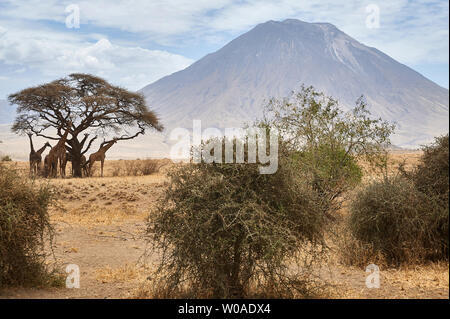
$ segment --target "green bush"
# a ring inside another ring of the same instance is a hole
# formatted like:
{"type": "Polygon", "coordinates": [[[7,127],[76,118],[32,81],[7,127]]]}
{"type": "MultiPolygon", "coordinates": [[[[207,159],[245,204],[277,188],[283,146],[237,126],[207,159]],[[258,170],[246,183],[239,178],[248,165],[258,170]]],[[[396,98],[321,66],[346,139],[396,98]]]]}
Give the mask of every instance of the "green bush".
{"type": "Polygon", "coordinates": [[[447,215],[447,247],[448,245],[448,209],[446,214],[434,199],[419,191],[411,181],[403,177],[387,177],[381,181],[374,181],[356,195],[350,206],[349,228],[355,239],[368,246],[373,253],[381,253],[389,265],[393,265],[446,258],[443,252],[443,238],[440,229],[443,216],[447,215]]]}
{"type": "Polygon", "coordinates": [[[3,162],[11,162],[12,160],[10,156],[9,155],[5,155],[1,157],[0,161],[3,162]]]}
{"type": "Polygon", "coordinates": [[[308,151],[298,152],[294,158],[299,162],[300,167],[305,173],[310,175],[308,179],[315,189],[322,195],[333,194],[342,194],[337,190],[352,188],[359,184],[362,178],[363,173],[354,156],[347,154],[343,148],[334,148],[326,144],[322,145],[318,145],[315,151],[308,151]]]}
{"type": "Polygon", "coordinates": [[[269,127],[275,127],[280,133],[283,149],[294,156],[298,161],[299,170],[303,176],[320,194],[329,204],[328,214],[331,218],[340,208],[348,191],[352,189],[362,180],[362,168],[358,165],[357,160],[366,160],[371,169],[385,168],[387,157],[386,147],[390,145],[389,135],[394,131],[394,125],[380,119],[373,118],[368,110],[367,105],[363,97],[357,100],[354,108],[346,112],[341,109],[337,100],[327,96],[311,87],[302,86],[300,90],[283,99],[271,99],[265,108],[265,119],[260,123],[269,127]]]}
{"type": "Polygon", "coordinates": [[[45,266],[44,259],[44,245],[51,240],[53,232],[49,219],[47,208],[53,199],[53,194],[49,186],[39,186],[22,177],[14,170],[0,164],[0,287],[12,285],[18,285],[33,286],[46,284],[52,279],[45,266]]]}
{"type": "Polygon", "coordinates": [[[170,181],[164,197],[160,200],[156,211],[149,216],[148,233],[156,248],[162,250],[162,258],[157,277],[161,279],[157,284],[162,289],[156,293],[156,297],[212,297],[216,298],[249,297],[293,297],[313,294],[318,285],[313,274],[315,261],[319,260],[325,250],[323,239],[324,213],[321,199],[313,189],[296,176],[295,170],[286,162],[281,161],[277,173],[270,175],[261,175],[256,164],[185,164],[169,173],[170,181]]]}

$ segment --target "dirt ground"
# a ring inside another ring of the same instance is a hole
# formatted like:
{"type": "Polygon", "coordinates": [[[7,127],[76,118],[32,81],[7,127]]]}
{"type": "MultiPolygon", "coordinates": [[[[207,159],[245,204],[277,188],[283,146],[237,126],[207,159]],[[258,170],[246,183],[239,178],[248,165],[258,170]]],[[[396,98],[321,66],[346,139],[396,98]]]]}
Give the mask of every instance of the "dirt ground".
{"type": "MultiPolygon", "coordinates": [[[[137,297],[137,290],[151,274],[151,270],[142,264],[142,256],[146,247],[145,237],[146,217],[150,214],[155,201],[164,191],[164,183],[167,179],[163,169],[160,173],[148,176],[126,177],[112,177],[109,171],[105,173],[111,177],[78,179],[71,178],[52,180],[52,184],[56,185],[60,193],[60,205],[63,209],[51,209],[51,219],[56,231],[55,252],[56,262],[64,269],[66,264],[77,264],[80,270],[80,289],[56,288],[35,289],[25,288],[8,288],[0,293],[0,298],[131,298],[137,297]]],[[[327,297],[334,298],[449,298],[449,263],[438,263],[402,269],[380,269],[380,288],[367,288],[365,283],[368,273],[363,269],[344,266],[337,262],[330,266],[331,271],[328,279],[334,288],[327,297]]],[[[420,153],[395,152],[391,157],[396,164],[405,158],[410,166],[418,161],[420,153]]],[[[26,163],[17,163],[18,167],[26,168],[26,163]]],[[[105,167],[112,166],[113,162],[107,162],[105,167]]],[[[52,257],[48,262],[55,262],[52,257]]]]}

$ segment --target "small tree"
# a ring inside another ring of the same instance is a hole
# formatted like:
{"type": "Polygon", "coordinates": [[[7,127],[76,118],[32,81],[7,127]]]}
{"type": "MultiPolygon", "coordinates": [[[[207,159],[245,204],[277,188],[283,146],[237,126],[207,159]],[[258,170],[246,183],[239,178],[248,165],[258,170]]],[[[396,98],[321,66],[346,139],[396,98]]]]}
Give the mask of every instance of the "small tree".
{"type": "Polygon", "coordinates": [[[395,127],[384,120],[371,118],[363,97],[358,99],[354,108],[347,112],[341,110],[337,101],[317,91],[312,87],[306,87],[302,86],[300,90],[283,99],[271,99],[266,106],[264,118],[259,124],[275,127],[279,130],[283,145],[282,149],[286,150],[298,163],[298,169],[311,183],[318,192],[331,204],[341,204],[337,200],[348,190],[353,187],[361,180],[362,170],[358,164],[358,160],[366,160],[374,167],[385,168],[387,159],[386,147],[390,144],[389,137],[395,127]]]}
{"type": "Polygon", "coordinates": [[[145,102],[144,96],[113,85],[98,77],[86,74],[72,74],[67,77],[45,84],[23,90],[8,97],[10,103],[18,105],[17,112],[17,117],[11,131],[18,133],[30,133],[53,140],[58,140],[68,128],[71,136],[67,141],[67,147],[72,156],[73,174],[78,177],[82,176],[81,158],[90,148],[93,142],[100,136],[106,137],[110,133],[116,134],[115,140],[129,140],[145,133],[147,129],[155,129],[160,132],[163,128],[154,112],[149,110],[145,102]],[[89,140],[89,132],[95,134],[89,140]],[[68,126],[71,120],[73,125],[68,126]],[[54,133],[58,136],[50,136],[54,133]]]}

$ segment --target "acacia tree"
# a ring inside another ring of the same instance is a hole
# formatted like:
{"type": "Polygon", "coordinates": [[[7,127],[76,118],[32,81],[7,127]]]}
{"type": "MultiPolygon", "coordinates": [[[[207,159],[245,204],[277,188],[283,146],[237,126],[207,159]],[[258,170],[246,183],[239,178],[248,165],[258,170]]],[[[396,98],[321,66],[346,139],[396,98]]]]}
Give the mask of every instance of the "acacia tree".
{"type": "MultiPolygon", "coordinates": [[[[67,139],[66,147],[72,156],[72,162],[75,177],[82,177],[81,157],[91,148],[94,141],[99,137],[105,138],[112,134],[117,141],[133,139],[145,133],[148,128],[162,131],[163,127],[155,113],[148,108],[142,94],[131,92],[127,90],[110,84],[101,78],[87,74],[70,74],[69,76],[38,86],[25,89],[8,97],[10,103],[18,105],[16,119],[11,131],[20,134],[29,133],[52,140],[58,140],[68,128],[71,137],[67,139]]],[[[113,139],[104,141],[102,145],[111,141],[113,139]]]]}

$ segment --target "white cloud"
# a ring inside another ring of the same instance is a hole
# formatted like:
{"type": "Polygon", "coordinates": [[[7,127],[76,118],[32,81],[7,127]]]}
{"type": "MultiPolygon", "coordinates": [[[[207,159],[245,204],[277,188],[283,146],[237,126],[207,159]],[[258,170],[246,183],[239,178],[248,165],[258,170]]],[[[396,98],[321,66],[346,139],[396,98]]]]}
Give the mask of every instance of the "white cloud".
{"type": "MultiPolygon", "coordinates": [[[[428,1],[419,0],[415,1],[398,1],[380,2],[380,29],[368,29],[357,31],[353,36],[366,44],[376,47],[401,62],[410,64],[429,63],[448,63],[449,43],[448,18],[449,6],[448,1],[428,1]]],[[[347,29],[354,30],[350,25],[347,29]]]]}
{"type": "Polygon", "coordinates": [[[48,20],[64,23],[67,14],[64,10],[67,5],[74,3],[80,6],[81,25],[91,25],[138,33],[146,38],[164,45],[175,45],[188,38],[215,39],[218,32],[228,32],[237,33],[245,31],[256,24],[270,20],[281,20],[287,18],[298,18],[312,22],[330,22],[364,43],[374,46],[405,63],[418,63],[425,62],[448,63],[448,1],[438,1],[420,0],[414,1],[400,0],[390,1],[368,0],[363,1],[357,0],[340,1],[328,0],[241,0],[237,1],[229,0],[136,0],[132,1],[122,0],[72,1],[40,0],[18,1],[7,0],[8,5],[4,8],[4,15],[12,19],[22,19],[30,21],[48,20]],[[366,14],[365,7],[370,4],[374,4],[380,6],[380,29],[368,29],[365,25],[366,14]]]}
{"type": "Polygon", "coordinates": [[[84,0],[78,1],[67,0],[63,1],[49,0],[45,1],[33,0],[19,2],[8,0],[4,2],[10,4],[4,8],[4,14],[11,18],[31,20],[47,20],[64,22],[67,14],[64,9],[71,4],[79,5],[80,10],[81,24],[89,23],[102,27],[107,27],[134,32],[144,32],[151,33],[156,37],[163,35],[173,35],[190,31],[204,24],[200,22],[208,11],[218,9],[231,4],[232,0],[217,0],[213,1],[207,0],[154,0],[150,1],[140,0],[131,1],[123,0],[110,1],[106,0],[88,1],[84,0]]]}
{"type": "Polygon", "coordinates": [[[0,62],[16,67],[16,71],[26,66],[27,70],[38,71],[47,77],[60,77],[72,72],[85,72],[94,74],[104,77],[113,83],[135,90],[139,89],[161,77],[189,66],[193,61],[182,56],[159,50],[150,50],[137,47],[131,47],[123,46],[112,43],[107,38],[102,38],[93,43],[76,37],[58,33],[47,33],[39,30],[35,32],[10,31],[4,37],[0,38],[0,62]]]}

